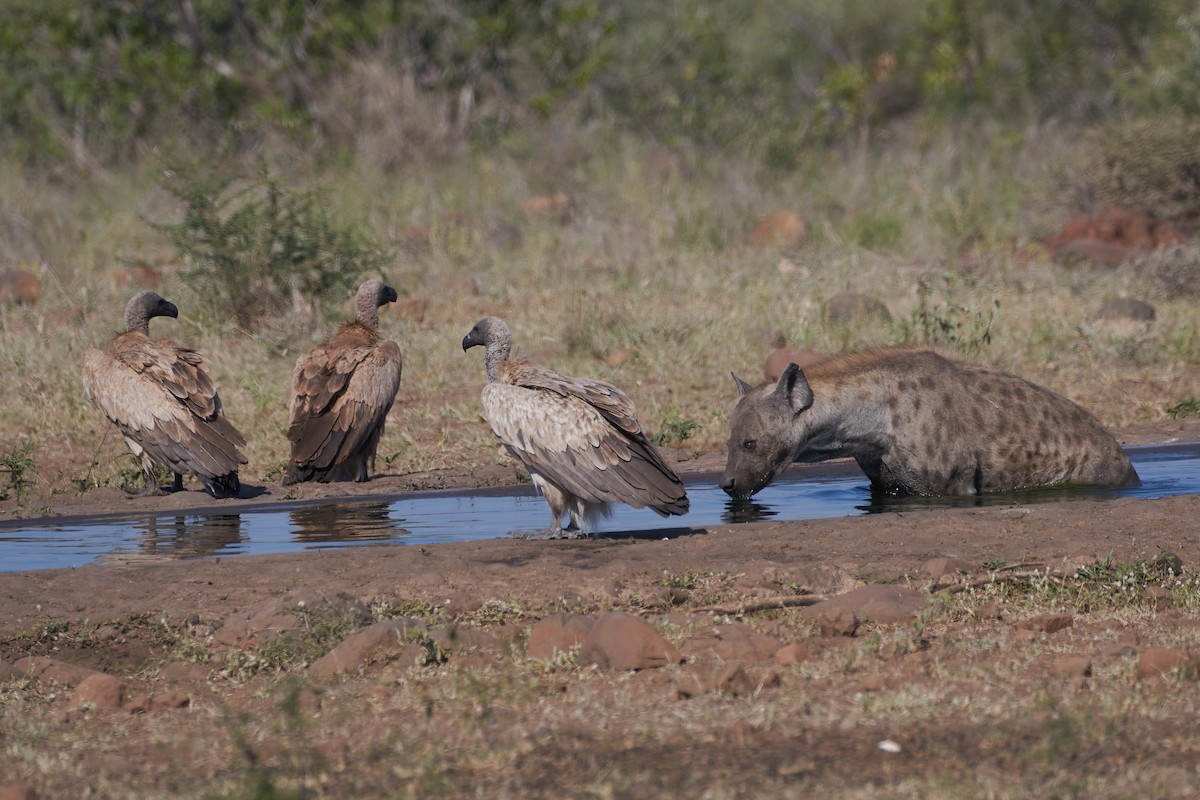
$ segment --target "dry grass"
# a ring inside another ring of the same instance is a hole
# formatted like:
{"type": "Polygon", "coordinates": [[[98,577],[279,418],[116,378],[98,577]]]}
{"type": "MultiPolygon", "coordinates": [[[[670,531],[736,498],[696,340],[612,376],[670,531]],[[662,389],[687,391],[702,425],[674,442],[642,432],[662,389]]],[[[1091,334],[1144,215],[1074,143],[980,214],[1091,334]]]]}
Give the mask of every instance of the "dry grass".
{"type": "MultiPolygon", "coordinates": [[[[460,338],[481,315],[498,314],[510,320],[519,348],[555,369],[611,380],[631,393],[650,432],[671,418],[699,422],[692,444],[719,448],[732,398],[729,371],[757,379],[768,348],[758,330],[777,329],[791,342],[830,352],[911,340],[921,283],[928,287],[928,308],[964,324],[995,309],[992,338],[979,357],[1081,401],[1111,427],[1159,417],[1181,397],[1195,394],[1200,348],[1195,298],[1159,302],[1157,321],[1147,330],[1110,332],[1090,320],[1105,298],[1141,291],[1139,278],[1127,271],[1068,270],[1052,264],[1035,243],[1072,210],[1056,206],[1055,164],[1070,156],[1074,135],[1044,130],[1025,137],[981,130],[957,135],[902,131],[878,154],[822,154],[793,174],[764,174],[744,164],[687,153],[663,170],[656,150],[600,137],[543,142],[526,157],[476,153],[442,165],[411,165],[389,177],[346,173],[289,176],[298,183],[321,183],[333,194],[335,214],[361,223],[395,245],[395,263],[384,273],[421,314],[387,316],[383,328],[406,352],[402,390],[379,451],[393,473],[494,462],[497,453],[477,414],[477,392],[484,379],[478,355],[461,353],[460,338]],[[789,251],[754,251],[741,244],[757,220],[779,209],[795,209],[809,221],[810,241],[789,251]],[[836,330],[821,321],[824,300],[847,289],[884,299],[895,321],[836,330]],[[520,204],[534,194],[569,192],[574,203],[566,219],[527,216],[520,204]],[[633,353],[622,365],[611,367],[605,358],[619,348],[633,353]]],[[[163,274],[161,293],[179,303],[182,318],[155,322],[153,333],[197,345],[207,354],[229,415],[248,437],[248,481],[275,479],[286,456],[285,426],[290,369],[298,352],[330,331],[350,305],[330,298],[328,319],[281,318],[257,334],[203,324],[188,314],[190,296],[166,243],[145,223],[175,218],[150,169],[44,185],[8,166],[0,183],[1,265],[42,264],[47,291],[37,307],[0,309],[0,371],[11,378],[0,411],[0,451],[32,441],[40,495],[120,482],[131,465],[118,436],[83,397],[78,368],[84,348],[102,343],[116,328],[131,287],[115,285],[114,273],[130,264],[154,264],[163,274]]]]}

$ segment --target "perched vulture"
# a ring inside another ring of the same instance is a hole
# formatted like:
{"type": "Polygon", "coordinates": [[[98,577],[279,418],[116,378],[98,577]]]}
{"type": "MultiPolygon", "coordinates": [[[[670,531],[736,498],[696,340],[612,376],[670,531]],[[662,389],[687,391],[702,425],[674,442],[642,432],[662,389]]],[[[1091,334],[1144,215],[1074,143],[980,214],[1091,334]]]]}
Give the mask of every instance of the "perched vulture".
{"type": "Polygon", "coordinates": [[[663,516],[685,514],[690,506],[683,484],[646,437],[634,414],[632,402],[621,390],[605,382],[565,376],[511,356],[512,340],[508,325],[497,317],[488,317],[478,322],[462,342],[464,351],[476,345],[485,345],[484,361],[488,382],[482,391],[482,409],[487,422],[511,455],[521,461],[551,508],[551,524],[545,531],[517,534],[527,539],[586,536],[588,524],[598,516],[607,516],[610,502],[622,502],[637,508],[648,507],[663,516]],[[566,532],[560,526],[565,511],[571,518],[566,532]]]}
{"type": "Polygon", "coordinates": [[[153,475],[153,464],[162,464],[174,472],[172,491],[182,490],[182,473],[195,474],[214,498],[236,497],[240,490],[238,467],[247,462],[240,450],[247,442],[224,416],[221,401],[198,353],[193,349],[148,336],[148,322],[154,316],[178,317],[177,307],[151,291],[141,291],[128,302],[125,314],[126,331],[117,335],[104,349],[88,349],[83,357],[83,382],[86,395],[121,431],[145,474],[145,496],[163,493],[153,475]]]}
{"type": "Polygon", "coordinates": [[[291,457],[282,484],[286,485],[306,481],[365,481],[374,470],[377,446],[401,381],[402,355],[396,342],[379,340],[378,306],[397,301],[396,290],[375,279],[362,283],[355,298],[357,320],[343,324],[329,341],[315,346],[297,360],[294,375],[290,422],[287,435],[291,443],[291,457]]]}

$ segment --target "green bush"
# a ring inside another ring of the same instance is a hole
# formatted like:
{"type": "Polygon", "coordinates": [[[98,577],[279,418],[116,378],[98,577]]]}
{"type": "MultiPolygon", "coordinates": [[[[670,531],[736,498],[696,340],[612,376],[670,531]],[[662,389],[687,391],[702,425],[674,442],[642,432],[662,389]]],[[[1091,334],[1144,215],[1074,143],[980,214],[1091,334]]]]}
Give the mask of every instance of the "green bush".
{"type": "Polygon", "coordinates": [[[186,264],[182,278],[194,289],[204,305],[202,310],[220,318],[231,318],[244,329],[256,331],[267,316],[331,297],[339,300],[349,293],[363,274],[376,271],[386,260],[382,248],[365,232],[335,224],[328,214],[323,196],[317,191],[298,192],[285,189],[265,171],[250,179],[195,175],[187,169],[165,169],[166,187],[184,208],[182,221],[153,226],[167,236],[186,264]]]}

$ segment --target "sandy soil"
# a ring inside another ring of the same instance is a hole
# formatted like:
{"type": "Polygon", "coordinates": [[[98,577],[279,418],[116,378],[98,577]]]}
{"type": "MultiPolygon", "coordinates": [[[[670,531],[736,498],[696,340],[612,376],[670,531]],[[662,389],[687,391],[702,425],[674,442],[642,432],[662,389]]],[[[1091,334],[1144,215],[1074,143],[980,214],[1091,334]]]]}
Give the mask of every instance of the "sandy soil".
{"type": "MultiPolygon", "coordinates": [[[[223,558],[0,574],[0,797],[741,797],[1194,796],[1200,789],[1200,740],[1194,735],[1200,626],[1200,496],[999,507],[680,530],[667,536],[564,542],[488,541],[412,548],[385,546],[294,555],[223,558]],[[379,626],[397,635],[353,651],[379,626]],[[612,621],[628,626],[607,642],[595,632],[612,621]]],[[[393,477],[332,493],[512,482],[511,466],[479,472],[393,477]]],[[[126,510],[130,502],[170,508],[182,495],[134,502],[99,490],[77,500],[55,499],[53,512],[126,510]]],[[[1200,439],[1195,419],[1120,432],[1129,444],[1200,439]]],[[[672,453],[685,471],[719,468],[722,454],[672,453]]],[[[188,505],[204,504],[203,494],[186,492],[188,505]]]]}

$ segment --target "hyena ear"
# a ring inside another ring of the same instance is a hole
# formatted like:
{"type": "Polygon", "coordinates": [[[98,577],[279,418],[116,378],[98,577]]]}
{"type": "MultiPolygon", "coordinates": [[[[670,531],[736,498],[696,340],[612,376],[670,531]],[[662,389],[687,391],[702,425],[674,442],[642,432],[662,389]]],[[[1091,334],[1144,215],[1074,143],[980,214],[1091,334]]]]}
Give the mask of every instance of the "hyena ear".
{"type": "Polygon", "coordinates": [[[730,372],[740,397],[746,395],[753,387],[733,373],[730,372]]]}
{"type": "Polygon", "coordinates": [[[813,394],[810,386],[803,372],[797,364],[789,363],[779,378],[774,394],[788,404],[793,413],[797,414],[809,408],[813,402],[813,394]]]}

